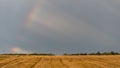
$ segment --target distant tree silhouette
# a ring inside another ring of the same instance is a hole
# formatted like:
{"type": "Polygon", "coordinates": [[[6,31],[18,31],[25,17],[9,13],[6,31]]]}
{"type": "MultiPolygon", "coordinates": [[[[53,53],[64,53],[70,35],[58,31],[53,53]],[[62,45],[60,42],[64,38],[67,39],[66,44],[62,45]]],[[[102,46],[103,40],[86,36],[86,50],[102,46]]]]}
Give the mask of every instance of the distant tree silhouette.
{"type": "Polygon", "coordinates": [[[96,55],[101,55],[100,51],[97,51],[96,55]]]}
{"type": "Polygon", "coordinates": [[[69,54],[65,53],[64,55],[120,55],[120,53],[112,51],[110,52],[102,52],[98,51],[95,53],[79,53],[69,54]]]}

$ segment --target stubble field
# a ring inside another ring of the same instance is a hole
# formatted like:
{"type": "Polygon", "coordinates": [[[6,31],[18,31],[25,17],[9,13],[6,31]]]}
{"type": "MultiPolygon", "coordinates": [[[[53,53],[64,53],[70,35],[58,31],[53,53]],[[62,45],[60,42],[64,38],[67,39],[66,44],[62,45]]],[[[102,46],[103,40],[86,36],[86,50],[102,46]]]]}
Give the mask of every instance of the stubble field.
{"type": "Polygon", "coordinates": [[[114,55],[110,55],[104,56],[106,55],[100,56],[38,56],[32,55],[28,56],[12,55],[14,56],[10,55],[1,55],[0,58],[0,68],[120,68],[120,56],[118,55],[112,56],[114,55]]]}

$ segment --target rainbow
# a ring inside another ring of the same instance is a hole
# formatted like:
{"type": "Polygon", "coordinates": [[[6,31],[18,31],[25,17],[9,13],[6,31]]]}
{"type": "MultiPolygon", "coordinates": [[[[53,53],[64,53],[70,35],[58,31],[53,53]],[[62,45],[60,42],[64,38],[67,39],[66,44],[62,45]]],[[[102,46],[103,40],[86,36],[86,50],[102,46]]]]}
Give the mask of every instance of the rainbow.
{"type": "Polygon", "coordinates": [[[37,14],[39,13],[39,9],[40,3],[39,0],[33,7],[29,14],[28,13],[27,19],[25,23],[25,27],[31,27],[31,26],[36,19],[37,19],[37,14]]]}
{"type": "Polygon", "coordinates": [[[24,50],[18,47],[15,47],[11,49],[11,52],[14,53],[29,53],[29,51],[24,50]]]}

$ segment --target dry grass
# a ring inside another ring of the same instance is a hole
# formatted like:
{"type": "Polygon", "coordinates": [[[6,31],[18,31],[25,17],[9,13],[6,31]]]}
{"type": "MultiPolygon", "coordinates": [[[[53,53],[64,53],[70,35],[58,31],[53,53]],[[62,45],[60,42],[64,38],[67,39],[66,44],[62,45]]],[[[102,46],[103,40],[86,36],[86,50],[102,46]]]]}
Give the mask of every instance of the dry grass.
{"type": "Polygon", "coordinates": [[[14,56],[0,55],[0,68],[120,68],[120,57],[119,55],[111,56],[113,55],[101,56],[14,56]]]}

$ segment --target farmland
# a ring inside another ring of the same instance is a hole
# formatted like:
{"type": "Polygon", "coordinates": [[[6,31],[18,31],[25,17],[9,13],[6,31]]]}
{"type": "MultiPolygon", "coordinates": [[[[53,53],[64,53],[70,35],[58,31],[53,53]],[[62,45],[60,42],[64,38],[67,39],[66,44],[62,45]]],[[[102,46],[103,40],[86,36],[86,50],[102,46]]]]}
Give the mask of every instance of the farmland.
{"type": "Polygon", "coordinates": [[[0,58],[0,68],[120,68],[120,55],[100,55],[102,56],[93,55],[77,56],[45,56],[29,55],[22,55],[24,56],[20,55],[1,55],[0,58]]]}

